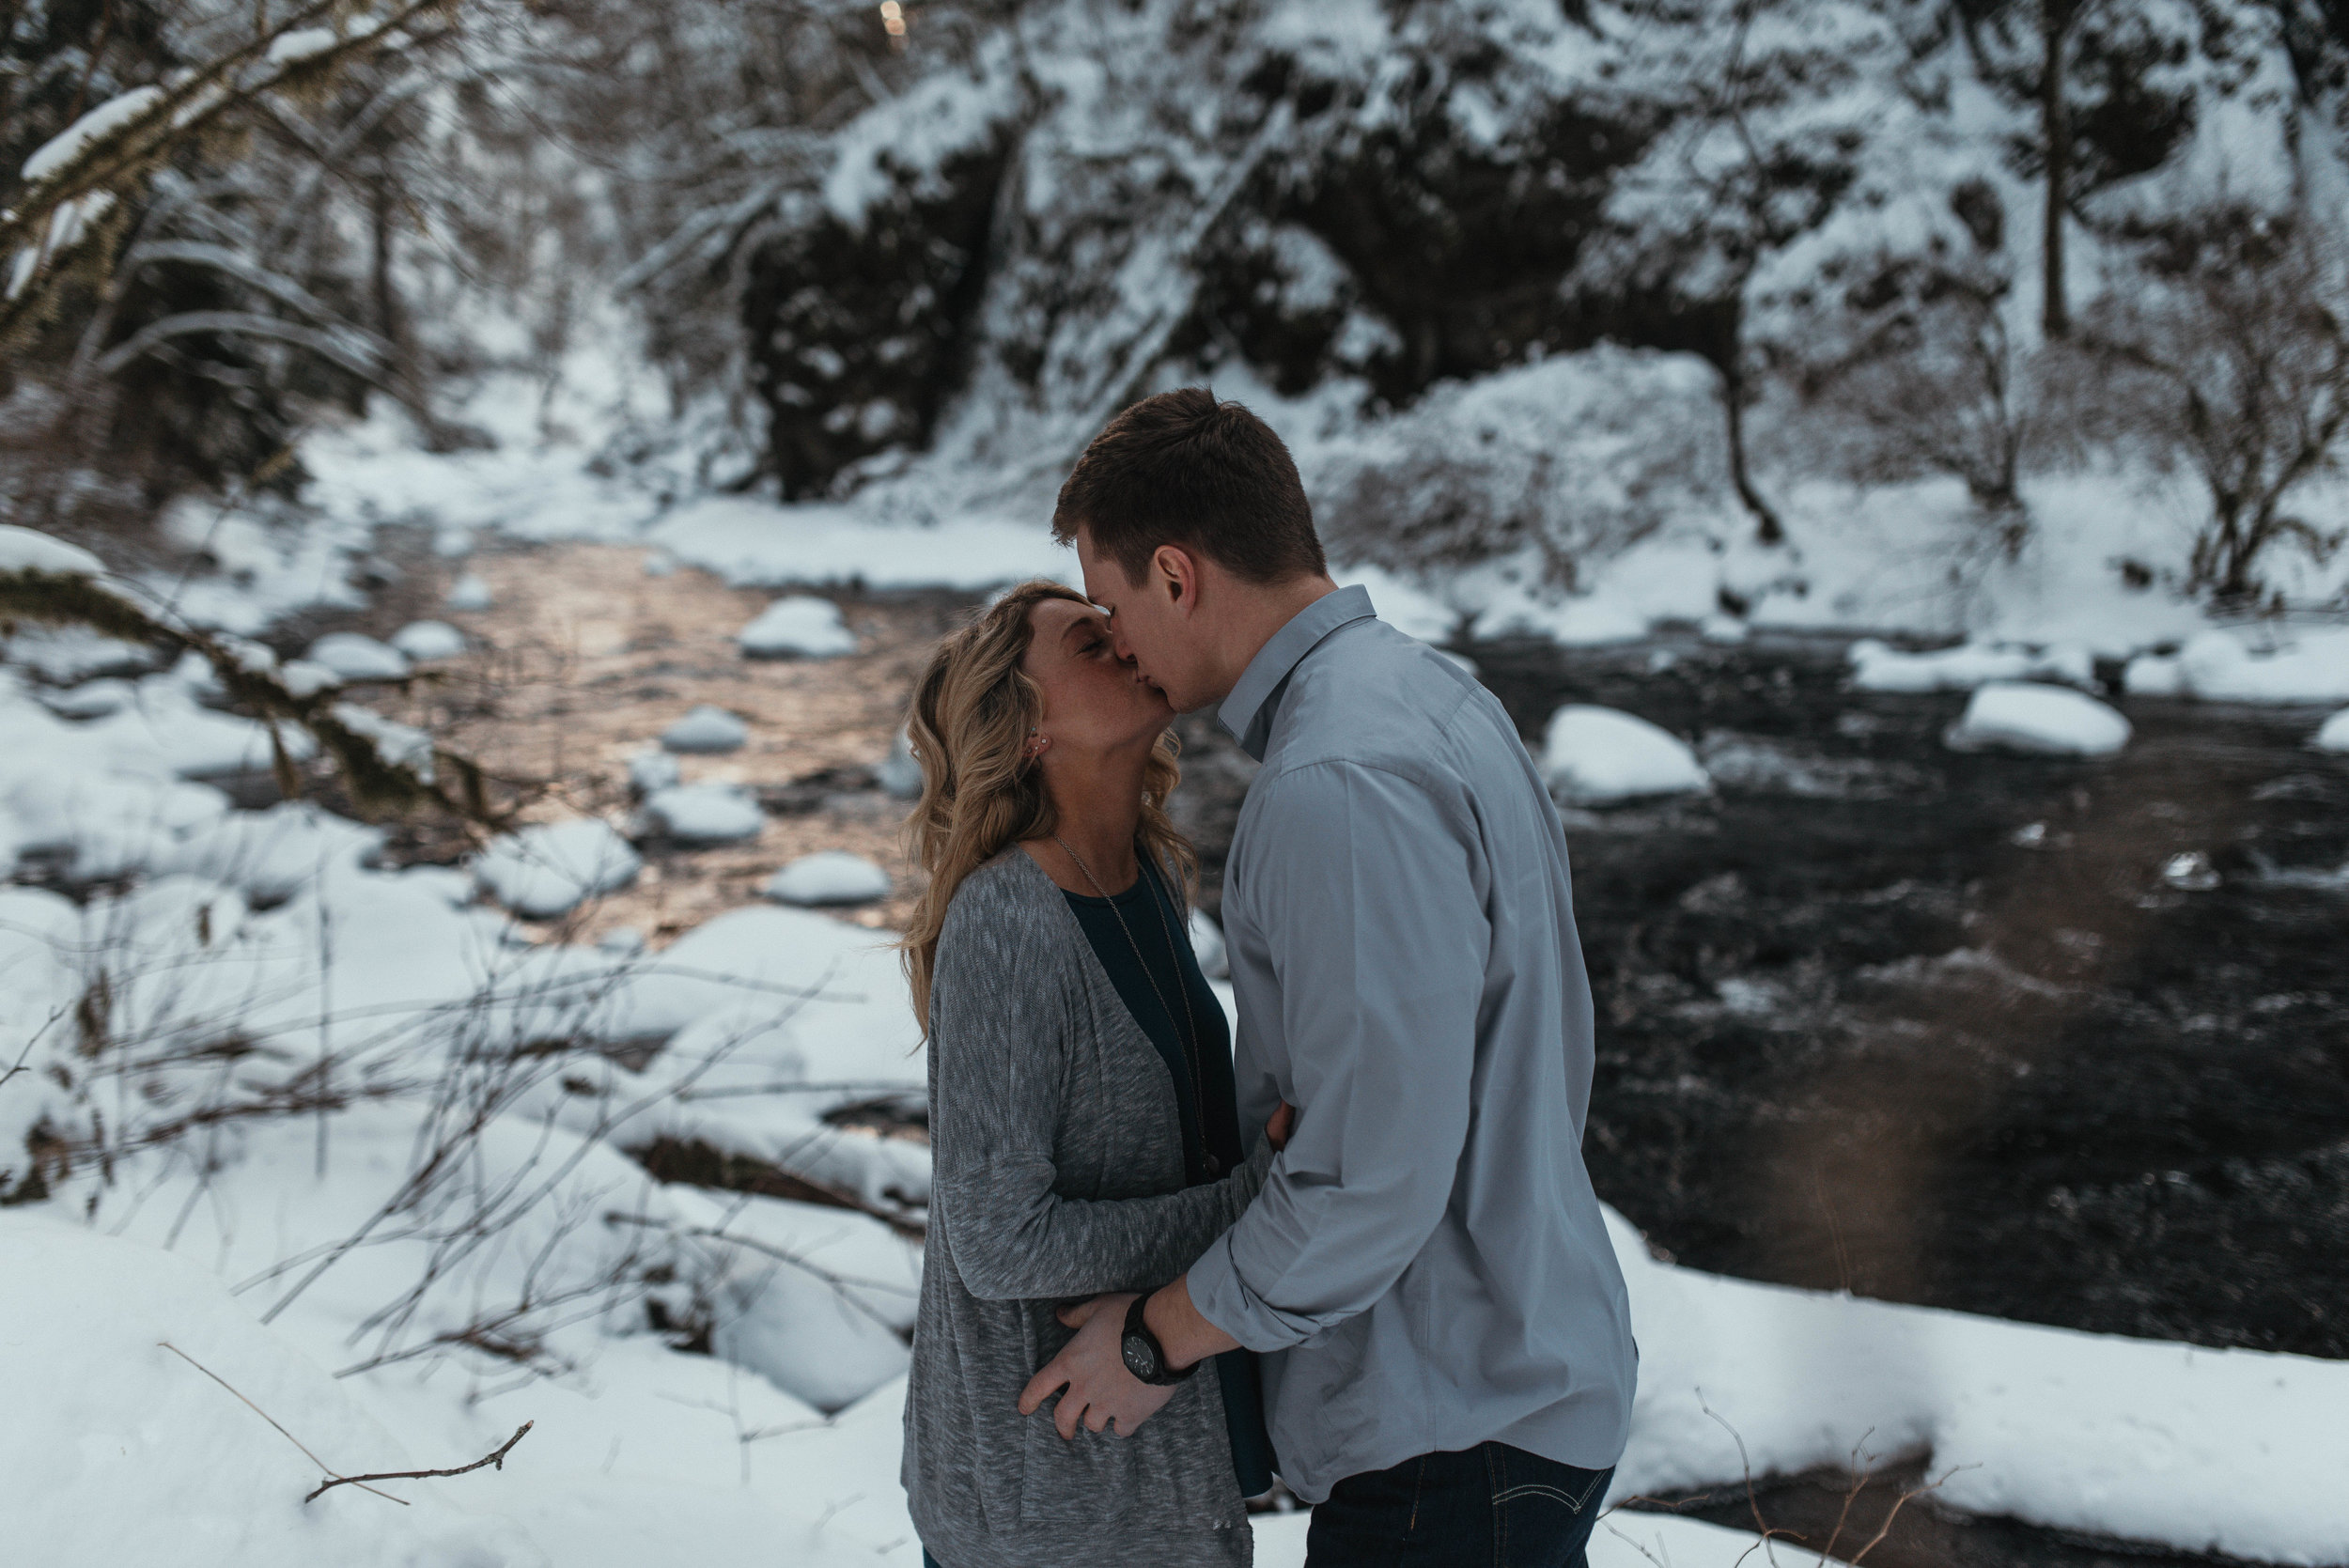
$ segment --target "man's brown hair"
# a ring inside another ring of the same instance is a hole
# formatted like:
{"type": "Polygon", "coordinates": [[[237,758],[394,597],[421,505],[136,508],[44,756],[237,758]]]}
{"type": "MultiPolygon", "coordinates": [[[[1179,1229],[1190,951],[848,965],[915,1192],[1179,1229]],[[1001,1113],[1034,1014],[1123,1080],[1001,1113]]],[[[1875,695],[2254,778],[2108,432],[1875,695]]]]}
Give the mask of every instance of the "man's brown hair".
{"type": "Polygon", "coordinates": [[[1190,387],[1153,396],[1126,409],[1089,444],[1060,490],[1052,524],[1055,539],[1069,544],[1082,528],[1096,551],[1116,562],[1130,582],[1143,582],[1156,549],[1172,544],[1202,553],[1244,581],[1263,585],[1326,571],[1325,558],[1297,467],[1283,442],[1263,421],[1237,401],[1218,401],[1208,388],[1190,387]]]}

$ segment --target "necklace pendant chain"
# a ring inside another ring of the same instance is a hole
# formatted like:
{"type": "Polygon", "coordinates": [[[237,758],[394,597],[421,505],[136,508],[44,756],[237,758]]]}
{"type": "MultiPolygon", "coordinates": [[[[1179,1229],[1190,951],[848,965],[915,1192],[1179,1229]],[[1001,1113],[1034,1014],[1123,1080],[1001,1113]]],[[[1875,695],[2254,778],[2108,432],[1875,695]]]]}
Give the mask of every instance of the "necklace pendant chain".
{"type": "MultiPolygon", "coordinates": [[[[1172,926],[1154,891],[1148,896],[1167,939],[1169,955],[1176,970],[1176,986],[1182,997],[1186,1038],[1180,1039],[1193,1089],[1194,1120],[1198,1125],[1201,1165],[1210,1179],[1221,1174],[1221,1162],[1206,1149],[1205,1101],[1199,1061],[1198,1030],[1188,986],[1182,982],[1179,950],[1175,946],[1172,926]]],[[[1055,832],[1052,841],[1064,850],[1108,907],[1127,939],[1146,983],[1172,1024],[1175,1017],[1123,913],[1083,859],[1055,832]]],[[[1146,866],[1138,864],[1138,876],[1147,876],[1146,866]]]]}

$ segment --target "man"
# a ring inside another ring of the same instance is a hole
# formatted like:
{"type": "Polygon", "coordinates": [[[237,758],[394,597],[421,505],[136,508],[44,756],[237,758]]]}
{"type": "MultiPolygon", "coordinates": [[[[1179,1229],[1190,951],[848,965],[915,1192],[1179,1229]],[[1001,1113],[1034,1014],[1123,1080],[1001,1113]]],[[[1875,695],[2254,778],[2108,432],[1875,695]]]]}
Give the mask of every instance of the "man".
{"type": "Polygon", "coordinates": [[[1500,704],[1450,660],[1377,620],[1365,592],[1331,582],[1293,461],[1274,432],[1243,408],[1191,388],[1148,398],[1118,415],[1082,456],[1061,492],[1053,530],[1079,550],[1087,595],[1110,612],[1118,652],[1183,712],[1207,706],[1262,767],[1245,800],[1226,867],[1222,911],[1239,1020],[1236,1058],[1242,1126],[1260,1126],[1283,1100],[1299,1108],[1296,1125],[1253,1205],[1187,1273],[1145,1297],[1104,1296],[1063,1314],[1081,1332],[1022,1394],[1023,1413],[1062,1389],[1056,1420],[1132,1430],[1201,1359],[1242,1345],[1260,1354],[1268,1426],[1282,1478],[1315,1509],[1308,1536],[1311,1568],[1375,1563],[1578,1564],[1626,1438],[1636,1365],[1624,1285],[1580,1153],[1593,1065],[1591,1004],[1574,924],[1563,831],[1536,770],[1500,704]]]}

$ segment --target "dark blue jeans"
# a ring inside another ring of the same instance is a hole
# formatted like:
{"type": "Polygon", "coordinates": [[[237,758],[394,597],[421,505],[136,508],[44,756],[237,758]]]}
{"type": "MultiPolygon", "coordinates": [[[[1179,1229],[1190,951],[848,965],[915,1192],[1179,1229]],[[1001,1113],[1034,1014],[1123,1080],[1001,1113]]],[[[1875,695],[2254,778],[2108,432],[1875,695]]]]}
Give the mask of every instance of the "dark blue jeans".
{"type": "Polygon", "coordinates": [[[1307,1568],[1584,1568],[1586,1549],[1612,1472],[1573,1467],[1499,1442],[1487,1442],[1469,1451],[1430,1452],[1384,1470],[1346,1477],[1313,1513],[1308,1533],[1307,1568]]]}

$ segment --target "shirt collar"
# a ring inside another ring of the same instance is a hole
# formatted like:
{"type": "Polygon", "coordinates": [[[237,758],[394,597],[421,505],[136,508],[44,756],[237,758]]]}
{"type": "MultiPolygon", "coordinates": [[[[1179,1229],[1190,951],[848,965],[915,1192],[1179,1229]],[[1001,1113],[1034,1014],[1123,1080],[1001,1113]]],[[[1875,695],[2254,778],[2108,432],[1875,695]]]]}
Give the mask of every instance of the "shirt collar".
{"type": "Polygon", "coordinates": [[[1365,587],[1356,583],[1324,596],[1294,616],[1260,648],[1217,712],[1220,724],[1257,761],[1262,761],[1280,691],[1299,661],[1329,635],[1344,626],[1377,615],[1365,587]]]}

